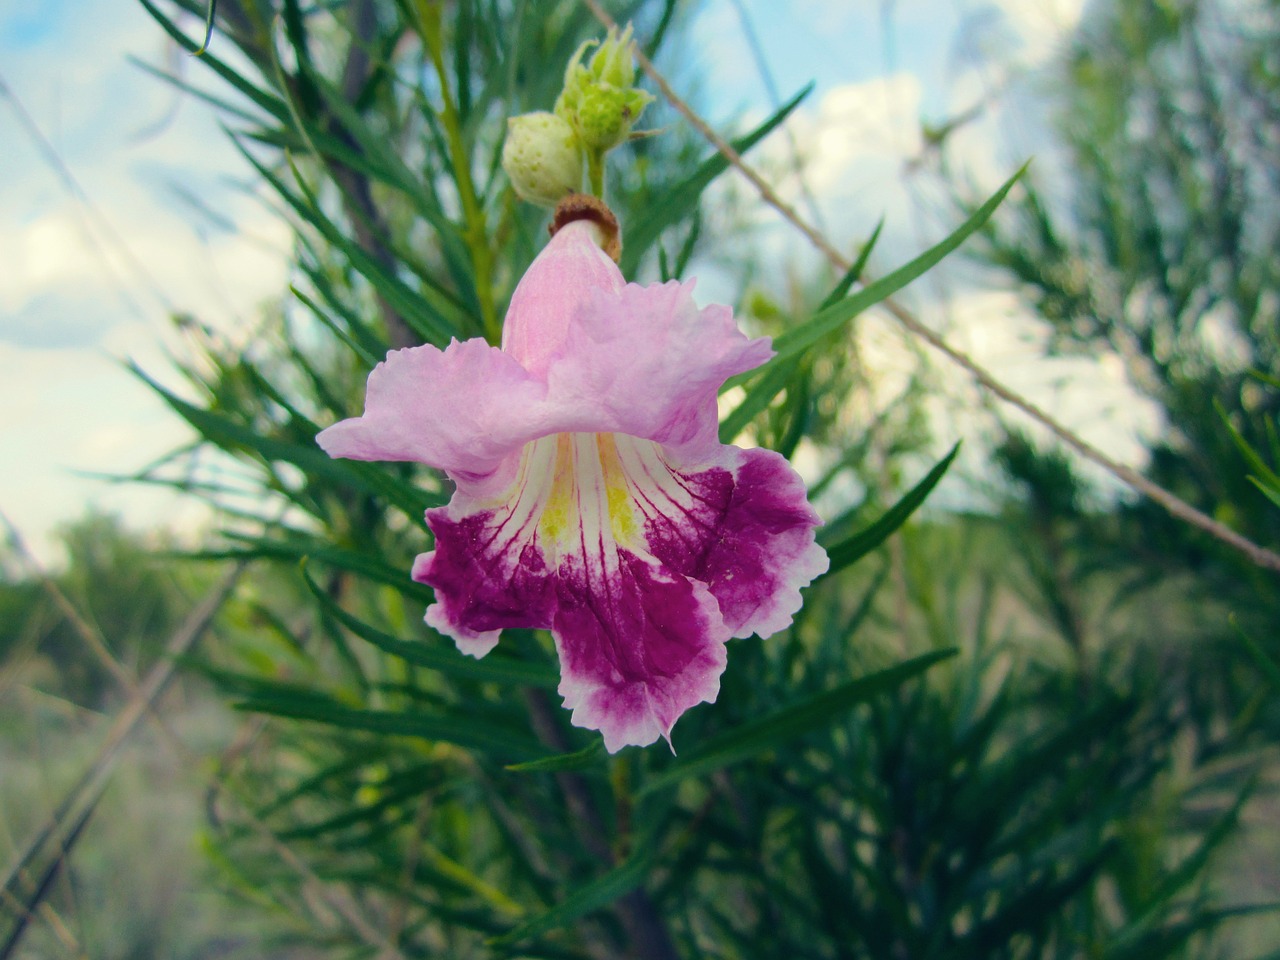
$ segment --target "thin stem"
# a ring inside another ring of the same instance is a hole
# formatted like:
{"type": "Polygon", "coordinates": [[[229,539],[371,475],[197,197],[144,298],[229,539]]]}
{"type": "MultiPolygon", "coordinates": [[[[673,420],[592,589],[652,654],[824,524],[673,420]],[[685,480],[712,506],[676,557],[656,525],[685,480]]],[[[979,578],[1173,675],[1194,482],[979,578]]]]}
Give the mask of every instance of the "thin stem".
{"type": "MultiPolygon", "coordinates": [[[[982,387],[1048,429],[1064,443],[1133,489],[1157,503],[1172,515],[1198,528],[1243,554],[1258,567],[1280,572],[1280,555],[1257,544],[1192,506],[1171,492],[1108,456],[1029,400],[1007,386],[968,355],[952,346],[893,298],[887,298],[881,303],[903,327],[970,374],[982,387]]],[[[753,185],[761,197],[795,227],[842,273],[850,269],[851,263],[820,233],[800,217],[755,170],[745,164],[736,150],[713,130],[673,89],[665,78],[642,52],[637,49],[636,60],[671,105],[753,185]]],[[[596,0],[582,0],[605,27],[617,25],[596,0]]],[[[868,284],[872,278],[865,274],[860,279],[868,284]]]]}
{"type": "Polygon", "coordinates": [[[440,111],[464,218],[464,238],[469,250],[475,275],[476,292],[481,314],[483,334],[493,343],[500,341],[501,329],[496,313],[492,284],[492,255],[484,211],[479,201],[471,174],[471,159],[467,150],[461,122],[452,94],[443,52],[439,5],[427,4],[419,24],[425,45],[440,84],[442,106],[440,111]]]}
{"type": "MultiPolygon", "coordinates": [[[[665,921],[645,889],[641,886],[618,899],[616,909],[631,950],[629,955],[641,960],[680,960],[665,921]]],[[[561,771],[555,775],[569,807],[574,825],[585,848],[604,865],[611,867],[619,862],[610,846],[607,827],[584,777],[571,771],[561,771]]],[[[525,699],[534,731],[544,742],[559,752],[568,752],[569,744],[560,732],[554,707],[545,691],[532,689],[526,692],[525,699]]]]}
{"type": "Polygon", "coordinates": [[[604,151],[589,148],[586,152],[589,187],[591,193],[602,200],[604,199],[605,172],[604,151]]]}
{"type": "Polygon", "coordinates": [[[620,861],[624,860],[630,855],[632,846],[633,780],[633,752],[628,751],[613,759],[611,769],[611,784],[615,797],[615,814],[616,834],[614,842],[615,857],[620,861]]]}

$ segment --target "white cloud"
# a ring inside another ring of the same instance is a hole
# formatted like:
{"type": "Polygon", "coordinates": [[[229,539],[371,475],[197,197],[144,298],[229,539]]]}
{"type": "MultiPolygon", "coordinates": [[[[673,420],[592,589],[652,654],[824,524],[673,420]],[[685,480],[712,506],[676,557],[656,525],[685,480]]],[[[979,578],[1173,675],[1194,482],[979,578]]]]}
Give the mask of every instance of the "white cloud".
{"type": "Polygon", "coordinates": [[[245,166],[205,107],[187,96],[176,104],[173,89],[126,62],[130,54],[154,61],[167,50],[162,32],[138,4],[103,0],[49,0],[35,19],[15,5],[0,13],[0,59],[9,88],[59,156],[52,162],[8,103],[0,102],[0,142],[4,143],[5,189],[0,193],[0,408],[8,412],[0,440],[0,509],[15,519],[43,557],[55,555],[46,532],[57,522],[78,516],[89,502],[121,511],[142,527],[189,523],[203,512],[148,488],[110,486],[75,475],[79,471],[118,473],[134,471],[188,437],[184,427],[119,361],[130,356],[167,380],[163,344],[175,345],[168,311],[190,312],[229,332],[247,327],[264,298],[282,294],[289,231],[272,213],[227,177],[247,178],[245,166]],[[217,219],[204,218],[182,196],[186,191],[217,212],[217,219]],[[66,184],[57,163],[64,163],[83,195],[66,184]]]}
{"type": "Polygon", "coordinates": [[[1041,64],[1061,51],[1063,41],[1078,25],[1083,16],[1086,0],[986,0],[989,4],[1003,15],[1021,44],[1020,57],[1024,64],[1041,64]]]}

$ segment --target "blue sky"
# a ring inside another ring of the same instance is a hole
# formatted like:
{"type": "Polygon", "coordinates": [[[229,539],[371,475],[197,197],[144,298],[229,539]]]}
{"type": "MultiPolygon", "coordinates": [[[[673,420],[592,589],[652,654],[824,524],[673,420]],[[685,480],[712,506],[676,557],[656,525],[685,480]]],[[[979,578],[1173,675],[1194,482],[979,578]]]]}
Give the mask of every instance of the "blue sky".
{"type": "MultiPolygon", "coordinates": [[[[231,333],[246,330],[263,302],[282,297],[288,234],[257,197],[254,183],[207,109],[140,70],[130,57],[202,78],[198,65],[175,50],[134,0],[0,0],[0,75],[10,95],[0,98],[0,393],[0,507],[46,558],[54,556],[48,531],[93,504],[123,513],[134,525],[190,526],[200,521],[192,507],[148,489],[105,485],[81,473],[132,471],[184,440],[184,429],[123,368],[124,357],[164,374],[168,353],[185,349],[165,319],[172,310],[191,310],[231,333]],[[74,188],[35,141],[18,111],[36,125],[74,182],[74,188]],[[219,211],[216,219],[200,212],[201,204],[219,211]]],[[[933,223],[917,189],[902,183],[903,166],[919,149],[919,119],[941,120],[972,104],[1013,68],[1031,78],[1076,21],[1082,0],[792,0],[710,0],[696,20],[693,45],[712,112],[719,118],[765,114],[772,103],[752,59],[739,9],[745,9],[782,97],[814,79],[818,85],[793,129],[810,158],[810,179],[827,225],[841,242],[853,243],[885,213],[894,229],[895,246],[917,247],[945,224],[933,223]]],[[[957,146],[982,183],[999,182],[1042,134],[1012,114],[975,126],[957,146]]],[[[996,319],[1011,303],[971,298],[954,309],[963,324],[966,310],[996,319]]],[[[779,139],[758,157],[785,169],[787,144],[779,139]]],[[[966,335],[982,337],[984,323],[969,324],[966,335]]]]}

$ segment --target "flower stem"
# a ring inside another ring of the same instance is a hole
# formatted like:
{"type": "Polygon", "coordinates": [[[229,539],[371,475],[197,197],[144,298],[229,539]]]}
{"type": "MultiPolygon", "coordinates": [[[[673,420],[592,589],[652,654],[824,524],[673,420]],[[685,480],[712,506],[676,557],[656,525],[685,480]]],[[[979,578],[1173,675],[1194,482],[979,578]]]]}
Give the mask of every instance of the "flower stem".
{"type": "Polygon", "coordinates": [[[615,797],[615,828],[616,834],[614,842],[615,857],[620,861],[624,860],[631,854],[632,836],[632,812],[633,808],[632,785],[633,759],[630,752],[625,752],[612,759],[611,772],[611,783],[615,797]]]}
{"type": "Polygon", "coordinates": [[[439,5],[428,3],[417,5],[420,11],[419,22],[424,43],[440,83],[442,105],[440,114],[449,148],[450,159],[464,217],[464,236],[471,258],[483,332],[489,342],[498,343],[502,330],[496,314],[492,285],[492,255],[484,212],[477,196],[471,174],[470,160],[462,130],[462,124],[453,99],[443,53],[439,5]]]}
{"type": "Polygon", "coordinates": [[[590,149],[586,151],[589,188],[591,193],[602,200],[604,199],[605,172],[604,151],[596,149],[590,149]]]}

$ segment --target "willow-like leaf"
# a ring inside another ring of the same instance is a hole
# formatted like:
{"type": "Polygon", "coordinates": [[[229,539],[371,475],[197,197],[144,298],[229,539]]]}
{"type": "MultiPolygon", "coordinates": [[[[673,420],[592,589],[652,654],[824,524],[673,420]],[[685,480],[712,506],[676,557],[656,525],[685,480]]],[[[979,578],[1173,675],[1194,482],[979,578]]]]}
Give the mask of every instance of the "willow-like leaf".
{"type": "Polygon", "coordinates": [[[398,639],[359,620],[340,607],[327,592],[314,581],[305,567],[302,572],[308,587],[326,612],[357,636],[381,650],[413,664],[458,677],[477,681],[554,688],[558,683],[558,676],[555,670],[540,665],[516,660],[496,652],[480,659],[465,656],[445,645],[450,642],[436,634],[440,646],[430,646],[424,642],[398,639]]]}
{"type": "Polygon", "coordinates": [[[774,341],[776,356],[766,365],[728,379],[720,392],[767,373],[771,367],[801,355],[854,317],[902,289],[940,262],[987,222],[1008,193],[1027,170],[1025,165],[1007,181],[958,228],[940,242],[908,263],[836,304],[821,310],[805,323],[783,334],[774,341]]]}
{"type": "Polygon", "coordinates": [[[332,459],[317,447],[300,445],[262,436],[248,427],[220,415],[187,403],[165,389],[134,365],[131,370],[159,394],[166,403],[210,442],[227,450],[249,452],[267,461],[282,461],[294,464],[306,473],[383,497],[400,507],[411,517],[419,517],[432,503],[432,499],[413,486],[399,481],[385,469],[369,464],[332,459]]]}
{"type": "Polygon", "coordinates": [[[649,870],[652,857],[652,844],[638,843],[635,851],[629,859],[568,896],[564,901],[542,914],[521,924],[506,934],[491,940],[490,945],[497,947],[511,946],[561,928],[590,913],[608,906],[622,896],[641,885],[649,870]]]}
{"type": "Polygon", "coordinates": [[[587,746],[577,751],[523,763],[508,765],[507,770],[514,772],[558,772],[570,770],[576,770],[598,765],[606,756],[602,739],[596,739],[587,746]]]}
{"type": "MultiPolygon", "coordinates": [[[[947,455],[914,487],[869,527],[843,539],[833,542],[824,542],[820,533],[819,540],[827,550],[831,562],[825,577],[849,566],[876,548],[901,526],[924,501],[946,472],[960,450],[958,442],[947,455]]],[[[840,528],[833,524],[833,529],[840,528]]]]}
{"type": "Polygon", "coordinates": [[[394,736],[402,736],[447,743],[504,757],[532,759],[547,755],[547,749],[529,734],[475,715],[420,711],[400,712],[353,708],[314,693],[294,696],[254,696],[234,705],[241,710],[321,723],[344,729],[394,736]]]}
{"type": "Polygon", "coordinates": [[[639,793],[645,795],[674,784],[691,776],[700,776],[756,755],[809,732],[829,726],[838,718],[860,703],[896,688],[923,673],[937,663],[954,655],[955,649],[932,652],[906,661],[893,667],[849,681],[833,689],[807,698],[746,724],[741,725],[701,744],[691,752],[645,782],[639,793]]]}

